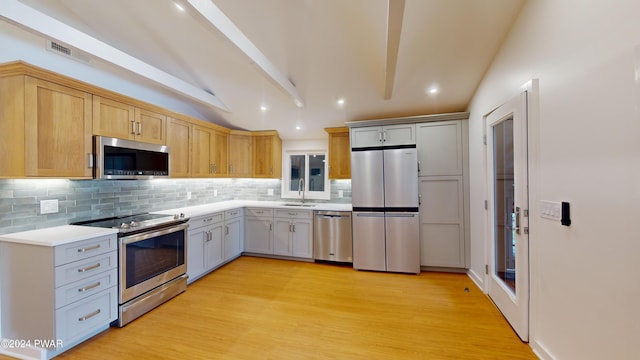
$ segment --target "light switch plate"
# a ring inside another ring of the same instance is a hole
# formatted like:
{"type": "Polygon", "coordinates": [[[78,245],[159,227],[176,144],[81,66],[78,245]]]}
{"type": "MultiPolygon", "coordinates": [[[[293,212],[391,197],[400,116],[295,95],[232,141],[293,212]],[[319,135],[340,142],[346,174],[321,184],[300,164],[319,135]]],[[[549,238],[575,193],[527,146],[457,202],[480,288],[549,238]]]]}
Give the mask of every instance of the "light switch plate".
{"type": "Polygon", "coordinates": [[[214,189],[213,193],[215,198],[216,197],[218,196],[218,190],[216,189],[214,189]]]}
{"type": "Polygon", "coordinates": [[[40,203],[40,214],[44,214],[57,213],[59,212],[59,206],[58,201],[57,199],[54,199],[50,200],[41,200],[40,203]]]}
{"type": "Polygon", "coordinates": [[[274,189],[268,189],[268,196],[273,196],[274,194],[274,189]]]}
{"type": "Polygon", "coordinates": [[[344,195],[343,190],[338,190],[338,196],[339,198],[343,198],[344,195]]]}
{"type": "Polygon", "coordinates": [[[540,216],[548,219],[560,221],[561,219],[561,202],[558,202],[542,200],[540,202],[540,216]]]}
{"type": "Polygon", "coordinates": [[[190,200],[192,197],[192,195],[190,191],[187,191],[187,200],[190,200]]]}

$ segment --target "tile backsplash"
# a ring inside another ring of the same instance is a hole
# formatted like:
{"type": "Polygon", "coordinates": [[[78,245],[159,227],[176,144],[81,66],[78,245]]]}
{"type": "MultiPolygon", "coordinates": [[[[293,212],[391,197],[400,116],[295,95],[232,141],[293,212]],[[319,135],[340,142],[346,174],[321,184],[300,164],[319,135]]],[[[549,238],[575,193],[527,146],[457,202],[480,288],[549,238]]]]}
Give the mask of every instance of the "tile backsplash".
{"type": "MultiPolygon", "coordinates": [[[[277,201],[281,200],[281,181],[277,179],[196,179],[140,180],[98,180],[13,179],[0,181],[0,234],[10,233],[62,225],[72,222],[102,217],[125,215],[183,207],[236,199],[277,201]],[[59,212],[51,214],[40,214],[40,200],[58,199],[59,212]],[[273,189],[273,196],[268,195],[268,189],[273,189]],[[187,192],[191,192],[191,199],[187,200],[187,192]]],[[[347,180],[331,180],[331,203],[351,203],[351,182],[347,180]],[[343,198],[338,197],[340,189],[343,193],[343,198]]]]}

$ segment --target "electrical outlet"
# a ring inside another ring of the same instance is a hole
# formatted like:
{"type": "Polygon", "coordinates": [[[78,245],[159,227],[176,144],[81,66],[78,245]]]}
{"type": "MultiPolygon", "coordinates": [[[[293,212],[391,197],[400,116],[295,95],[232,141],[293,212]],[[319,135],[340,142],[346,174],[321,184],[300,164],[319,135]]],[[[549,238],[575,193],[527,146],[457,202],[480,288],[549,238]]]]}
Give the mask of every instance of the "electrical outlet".
{"type": "Polygon", "coordinates": [[[40,203],[40,214],[44,214],[57,213],[59,212],[59,206],[57,198],[52,200],[41,200],[40,203]]]}
{"type": "Polygon", "coordinates": [[[217,197],[218,196],[218,192],[217,189],[214,189],[213,194],[214,192],[214,197],[217,197]]]}
{"type": "Polygon", "coordinates": [[[187,191],[187,200],[190,200],[192,197],[192,195],[190,191],[187,191]]]}
{"type": "Polygon", "coordinates": [[[274,189],[268,189],[268,196],[273,196],[274,194],[274,189]]]}
{"type": "Polygon", "coordinates": [[[338,190],[338,196],[339,198],[343,198],[344,195],[343,190],[338,190]]]}

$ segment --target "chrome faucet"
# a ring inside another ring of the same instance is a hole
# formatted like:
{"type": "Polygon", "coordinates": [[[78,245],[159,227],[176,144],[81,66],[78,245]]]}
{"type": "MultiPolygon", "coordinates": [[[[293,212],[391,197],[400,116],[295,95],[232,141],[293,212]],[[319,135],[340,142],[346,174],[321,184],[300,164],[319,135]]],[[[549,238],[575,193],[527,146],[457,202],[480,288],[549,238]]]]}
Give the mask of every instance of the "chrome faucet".
{"type": "Polygon", "coordinates": [[[298,189],[298,195],[300,196],[301,192],[302,194],[302,201],[304,204],[305,195],[304,182],[304,178],[300,178],[299,180],[298,189]]]}

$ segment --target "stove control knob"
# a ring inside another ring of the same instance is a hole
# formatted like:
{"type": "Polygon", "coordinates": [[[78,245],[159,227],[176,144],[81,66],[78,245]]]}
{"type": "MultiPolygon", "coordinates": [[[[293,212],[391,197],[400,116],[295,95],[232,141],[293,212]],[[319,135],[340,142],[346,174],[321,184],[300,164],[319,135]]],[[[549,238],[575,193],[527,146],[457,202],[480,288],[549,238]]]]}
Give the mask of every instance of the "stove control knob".
{"type": "Polygon", "coordinates": [[[125,229],[129,229],[130,227],[131,226],[127,223],[124,223],[124,222],[120,224],[120,228],[125,229]]]}
{"type": "Polygon", "coordinates": [[[179,220],[179,214],[174,214],[173,218],[177,220],[178,218],[179,220]]]}
{"type": "Polygon", "coordinates": [[[183,219],[185,218],[185,214],[184,213],[180,213],[180,218],[183,219]]]}
{"type": "Polygon", "coordinates": [[[139,223],[135,222],[136,221],[131,221],[129,225],[131,226],[129,227],[135,227],[139,226],[139,223]]]}

